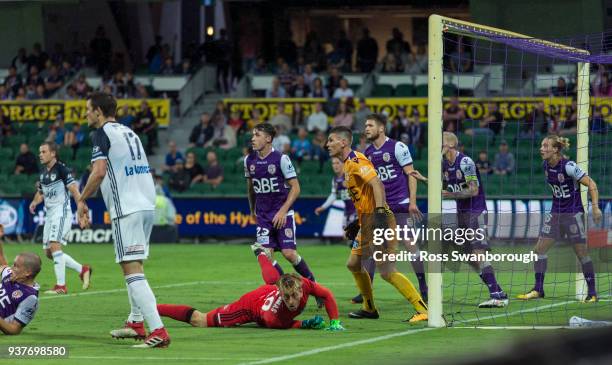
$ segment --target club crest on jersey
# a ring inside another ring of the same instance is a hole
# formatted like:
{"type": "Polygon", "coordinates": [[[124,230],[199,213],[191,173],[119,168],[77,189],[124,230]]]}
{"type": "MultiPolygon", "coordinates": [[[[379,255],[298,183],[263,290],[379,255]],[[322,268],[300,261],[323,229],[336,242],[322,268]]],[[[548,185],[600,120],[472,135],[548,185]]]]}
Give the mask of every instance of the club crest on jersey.
{"type": "Polygon", "coordinates": [[[255,165],[251,164],[249,167],[249,171],[252,173],[256,172],[255,171],[255,165]]]}
{"type": "Polygon", "coordinates": [[[16,290],[11,294],[12,298],[16,300],[23,296],[23,294],[21,290],[16,290]]]}
{"type": "Polygon", "coordinates": [[[285,231],[285,236],[289,238],[292,238],[293,236],[293,230],[290,228],[286,228],[285,231]]]}
{"type": "Polygon", "coordinates": [[[558,179],[560,183],[563,183],[565,179],[563,174],[561,173],[558,174],[558,179]]]}
{"type": "Polygon", "coordinates": [[[387,152],[386,151],[383,155],[383,159],[385,162],[389,162],[390,160],[390,154],[387,152]]]}
{"type": "Polygon", "coordinates": [[[40,176],[40,180],[43,180],[44,178],[44,174],[41,174],[40,176]]]}
{"type": "Polygon", "coordinates": [[[462,174],[461,170],[458,169],[456,172],[456,175],[457,179],[461,179],[463,175],[462,174]]]}
{"type": "Polygon", "coordinates": [[[276,170],[276,166],[272,164],[270,165],[268,165],[268,170],[269,174],[275,174],[276,170]]]}
{"type": "Polygon", "coordinates": [[[444,178],[445,180],[449,180],[449,176],[448,171],[444,171],[444,178]]]}
{"type": "Polygon", "coordinates": [[[55,181],[56,178],[56,174],[52,174],[51,173],[50,178],[51,181],[55,181]]]}

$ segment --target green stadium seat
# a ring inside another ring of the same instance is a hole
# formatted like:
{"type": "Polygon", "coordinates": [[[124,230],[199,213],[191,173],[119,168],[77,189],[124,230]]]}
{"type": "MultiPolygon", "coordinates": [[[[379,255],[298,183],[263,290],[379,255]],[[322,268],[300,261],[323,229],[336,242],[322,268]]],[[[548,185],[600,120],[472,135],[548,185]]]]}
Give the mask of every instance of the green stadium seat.
{"type": "Polygon", "coordinates": [[[417,85],[415,89],[414,96],[419,97],[427,97],[428,95],[428,85],[417,85]]]}
{"type": "Polygon", "coordinates": [[[373,90],[372,92],[372,96],[377,97],[389,97],[393,96],[393,87],[390,85],[376,85],[373,90]]]}
{"type": "Polygon", "coordinates": [[[407,84],[401,84],[397,86],[395,90],[395,96],[400,97],[411,97],[415,95],[415,88],[413,85],[407,84]]]}

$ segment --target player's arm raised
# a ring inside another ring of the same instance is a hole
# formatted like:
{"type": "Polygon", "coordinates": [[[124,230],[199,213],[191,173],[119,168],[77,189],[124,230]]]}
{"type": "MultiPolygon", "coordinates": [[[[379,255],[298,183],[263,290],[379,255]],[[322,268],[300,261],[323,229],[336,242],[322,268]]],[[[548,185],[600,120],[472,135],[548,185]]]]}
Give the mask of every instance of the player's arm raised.
{"type": "Polygon", "coordinates": [[[580,179],[579,183],[585,186],[587,186],[590,197],[591,198],[592,206],[593,219],[596,224],[599,224],[601,221],[602,213],[599,207],[599,196],[598,189],[597,185],[594,180],[587,175],[586,175],[580,179]]]}

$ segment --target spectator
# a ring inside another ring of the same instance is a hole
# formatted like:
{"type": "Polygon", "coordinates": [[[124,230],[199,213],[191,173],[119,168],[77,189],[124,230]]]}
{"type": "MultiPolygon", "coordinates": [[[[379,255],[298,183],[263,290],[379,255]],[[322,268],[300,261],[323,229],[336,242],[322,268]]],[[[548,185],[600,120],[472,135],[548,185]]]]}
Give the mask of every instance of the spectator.
{"type": "Polygon", "coordinates": [[[65,80],[66,80],[70,78],[75,74],[75,70],[70,62],[66,60],[62,61],[61,67],[59,70],[59,75],[65,80]]]}
{"type": "Polygon", "coordinates": [[[477,123],[479,123],[478,127],[474,128],[466,129],[465,134],[470,136],[477,135],[486,135],[493,138],[500,133],[504,122],[502,114],[498,111],[496,103],[490,102],[488,105],[489,112],[487,116],[483,117],[484,118],[477,123]]]}
{"type": "Polygon", "coordinates": [[[20,48],[17,55],[13,59],[10,66],[15,68],[17,74],[21,74],[25,72],[28,68],[28,61],[25,48],[20,48]]]}
{"type": "Polygon", "coordinates": [[[221,93],[225,94],[229,93],[229,73],[233,49],[232,44],[228,38],[226,29],[220,29],[219,38],[215,41],[215,45],[217,69],[217,74],[216,79],[219,83],[219,89],[221,93]]]}
{"type": "Polygon", "coordinates": [[[422,126],[420,120],[420,114],[416,107],[413,111],[413,118],[407,118],[408,123],[405,128],[407,137],[405,141],[414,160],[420,157],[421,142],[422,132],[422,126]]]}
{"type": "Polygon", "coordinates": [[[251,113],[251,118],[247,123],[247,130],[250,131],[257,125],[263,122],[263,120],[261,117],[261,113],[258,108],[254,108],[251,113]]]}
{"type": "Polygon", "coordinates": [[[463,42],[463,38],[459,36],[459,38],[456,50],[449,56],[450,68],[451,72],[472,72],[472,55],[470,51],[466,49],[465,45],[463,42]]]}
{"type": "Polygon", "coordinates": [[[26,91],[24,87],[20,87],[17,92],[17,93],[14,98],[14,100],[20,101],[21,100],[26,100],[26,91]]]}
{"type": "Polygon", "coordinates": [[[313,132],[315,133],[319,131],[326,132],[329,126],[328,117],[323,110],[321,103],[317,102],[315,105],[315,111],[308,116],[307,123],[307,128],[308,132],[313,132]]]}
{"type": "Polygon", "coordinates": [[[354,94],[352,89],[348,87],[348,81],[344,78],[340,79],[340,84],[338,88],[334,91],[333,96],[334,99],[351,98],[353,98],[354,94]]]}
{"type": "Polygon", "coordinates": [[[64,94],[64,99],[67,100],[76,100],[80,99],[76,92],[76,90],[73,85],[69,85],[68,87],[67,85],[65,96],[64,94]]]}
{"type": "Polygon", "coordinates": [[[104,27],[101,25],[97,28],[95,37],[90,43],[90,48],[93,62],[96,67],[97,65],[97,71],[99,75],[103,75],[108,68],[111,62],[112,50],[112,44],[110,40],[106,36],[104,27]]]}
{"type": "Polygon", "coordinates": [[[295,85],[293,85],[291,89],[290,94],[291,97],[302,98],[307,98],[310,93],[310,88],[305,82],[304,76],[300,75],[298,76],[297,76],[295,85]]]}
{"type": "Polygon", "coordinates": [[[35,66],[39,69],[43,69],[49,57],[48,57],[47,53],[43,51],[40,43],[34,43],[32,53],[28,57],[28,68],[31,68],[31,66],[35,66]]]}
{"type": "Polygon", "coordinates": [[[312,89],[314,85],[314,81],[318,76],[313,70],[313,68],[311,64],[307,64],[306,63],[304,72],[302,76],[303,76],[305,84],[307,85],[309,89],[312,89]]]}
{"type": "Polygon", "coordinates": [[[193,147],[193,146],[202,147],[208,143],[212,139],[214,131],[213,127],[211,124],[211,119],[210,114],[205,112],[201,115],[200,119],[200,123],[193,128],[189,138],[190,146],[193,147]]]}
{"type": "Polygon", "coordinates": [[[386,45],[386,49],[387,53],[394,53],[397,49],[402,53],[406,53],[411,54],[411,48],[409,43],[403,39],[403,35],[399,29],[396,27],[392,29],[392,38],[387,41],[386,45]]]}
{"type": "Polygon", "coordinates": [[[0,84],[0,101],[7,100],[9,100],[11,96],[9,94],[5,85],[4,84],[0,84]]]}
{"type": "Polygon", "coordinates": [[[227,125],[224,121],[220,114],[216,114],[213,118],[212,126],[213,124],[213,136],[212,138],[205,147],[212,146],[219,147],[223,149],[230,149],[236,146],[236,133],[234,129],[227,125]]]}
{"type": "Polygon", "coordinates": [[[81,98],[85,98],[90,91],[92,90],[91,86],[87,83],[86,78],[84,74],[81,74],[75,82],[74,85],[77,95],[81,98]]]}
{"type": "Polygon", "coordinates": [[[459,99],[455,96],[450,99],[450,105],[444,109],[443,114],[443,130],[448,132],[457,133],[461,131],[462,125],[465,118],[465,111],[463,107],[459,104],[459,99]]]}
{"type": "Polygon", "coordinates": [[[38,169],[36,156],[30,151],[28,145],[23,142],[20,146],[20,154],[17,156],[16,161],[14,173],[15,175],[24,174],[30,175],[38,173],[38,169]]]}
{"type": "Polygon", "coordinates": [[[154,148],[157,144],[157,132],[158,124],[156,119],[151,109],[146,101],[142,101],[141,106],[141,110],[136,116],[133,129],[137,134],[141,134],[146,135],[148,140],[145,148],[148,155],[154,155],[154,148]]]}
{"type": "Polygon", "coordinates": [[[304,46],[304,58],[306,65],[310,64],[316,73],[317,72],[324,68],[324,57],[325,57],[322,46],[315,31],[310,31],[306,36],[306,40],[304,46]]]}
{"type": "Polygon", "coordinates": [[[594,80],[592,85],[593,91],[593,95],[596,97],[605,97],[612,96],[612,85],[609,81],[609,75],[600,64],[600,69],[597,74],[596,78],[594,80]]]}
{"type": "Polygon", "coordinates": [[[331,69],[335,68],[339,70],[344,69],[344,65],[345,61],[344,56],[339,50],[334,48],[331,44],[327,43],[324,47],[327,49],[326,56],[327,66],[331,69]]]}
{"type": "Polygon", "coordinates": [[[137,83],[139,84],[136,84],[135,92],[133,96],[135,98],[141,99],[145,99],[149,97],[149,93],[145,86],[143,84],[137,83]]]}
{"type": "Polygon", "coordinates": [[[562,76],[557,79],[557,83],[556,87],[551,87],[550,90],[550,95],[555,96],[568,96],[569,91],[565,80],[562,76]]]}
{"type": "Polygon", "coordinates": [[[8,70],[8,74],[4,80],[4,85],[7,89],[8,94],[13,96],[17,94],[19,89],[23,84],[21,77],[17,72],[17,70],[14,66],[10,66],[8,70]]]}
{"type": "Polygon", "coordinates": [[[128,104],[123,104],[119,109],[118,118],[118,122],[130,128],[132,128],[132,126],[136,118],[133,113],[128,104]]]}
{"type": "Polygon", "coordinates": [[[290,90],[291,90],[296,80],[296,76],[290,68],[287,62],[283,62],[281,66],[281,69],[277,76],[280,83],[282,87],[285,91],[290,90]]]}
{"type": "Polygon", "coordinates": [[[323,172],[323,167],[328,159],[329,159],[329,155],[326,148],[327,139],[326,135],[324,131],[317,131],[312,141],[312,158],[319,161],[319,173],[323,172]]]}
{"type": "Polygon", "coordinates": [[[59,75],[59,71],[56,65],[52,65],[50,70],[49,75],[45,80],[45,84],[46,94],[47,97],[51,96],[54,93],[63,85],[63,77],[59,75]]]}
{"type": "Polygon", "coordinates": [[[165,163],[162,169],[165,172],[175,172],[176,161],[179,160],[183,161],[184,157],[182,153],[178,151],[177,146],[175,142],[171,140],[168,143],[168,152],[165,157],[165,163]]]}
{"type": "Polygon", "coordinates": [[[329,95],[327,89],[323,87],[323,85],[322,80],[318,77],[317,76],[314,80],[314,85],[311,92],[310,91],[309,97],[314,98],[321,98],[328,99],[329,95]]]}
{"type": "Polygon", "coordinates": [[[174,226],[176,217],[176,209],[171,199],[168,197],[169,193],[165,189],[163,185],[163,177],[159,175],[155,175],[154,178],[156,190],[155,207],[155,219],[154,226],[174,226]]]}
{"type": "Polygon", "coordinates": [[[201,165],[197,162],[197,157],[194,152],[187,152],[186,157],[185,165],[184,166],[184,170],[189,174],[190,180],[190,186],[203,180],[203,175],[204,171],[201,165]]]}
{"type": "Polygon", "coordinates": [[[298,138],[293,141],[291,148],[291,153],[292,159],[297,160],[299,165],[305,158],[306,160],[310,159],[311,153],[312,148],[311,143],[307,138],[308,137],[308,133],[305,128],[301,127],[298,131],[298,138]]]}
{"type": "Polygon", "coordinates": [[[222,167],[219,163],[216,153],[213,151],[209,151],[207,154],[207,166],[203,173],[202,182],[206,184],[210,184],[214,189],[218,186],[223,182],[224,176],[224,172],[222,167]]]}
{"type": "MultiPolygon", "coordinates": [[[[408,122],[404,123],[405,116],[405,112],[403,116],[401,114],[392,120],[387,136],[392,139],[403,142],[405,142],[407,134],[406,133],[405,126],[408,122]]],[[[398,110],[399,112],[399,107],[398,110]]]]}
{"type": "Polygon", "coordinates": [[[479,152],[478,159],[476,162],[476,166],[480,172],[480,173],[485,175],[489,175],[493,173],[493,169],[490,164],[490,162],[488,158],[487,152],[483,150],[479,152]]]}
{"type": "Polygon", "coordinates": [[[394,54],[389,54],[389,53],[384,56],[384,57],[382,61],[382,72],[385,73],[398,73],[403,71],[403,67],[402,67],[401,63],[394,54]]]}
{"type": "Polygon", "coordinates": [[[269,70],[264,58],[262,57],[258,57],[254,66],[251,72],[256,75],[260,75],[269,73],[269,70]]]}
{"type": "Polygon", "coordinates": [[[337,67],[332,67],[330,71],[330,75],[328,78],[327,86],[329,95],[333,95],[336,89],[340,86],[340,81],[341,83],[342,76],[339,71],[337,67]]]}
{"type": "Polygon", "coordinates": [[[334,127],[343,126],[351,128],[353,121],[353,116],[349,109],[346,102],[341,102],[335,117],[334,116],[333,125],[334,127]]]}
{"type": "Polygon", "coordinates": [[[32,66],[31,65],[29,74],[27,78],[26,85],[36,86],[39,85],[43,85],[44,87],[44,80],[40,74],[39,75],[39,70],[37,66],[32,66]]]}
{"type": "Polygon", "coordinates": [[[155,42],[148,50],[146,55],[147,63],[149,67],[149,70],[156,69],[155,64],[162,63],[160,58],[162,53],[162,37],[159,35],[155,35],[155,42]]]}
{"type": "Polygon", "coordinates": [[[183,192],[187,190],[191,185],[191,175],[189,171],[185,170],[185,163],[182,159],[177,159],[175,163],[175,168],[170,174],[169,181],[169,185],[171,189],[179,192],[183,192]]]}
{"type": "Polygon", "coordinates": [[[58,114],[54,123],[49,127],[49,131],[46,139],[44,140],[47,142],[51,142],[55,143],[59,148],[64,144],[65,136],[65,126],[62,114],[58,114]]]}
{"type": "Polygon", "coordinates": [[[539,136],[546,134],[552,119],[549,114],[545,111],[545,107],[544,103],[540,101],[536,104],[536,108],[530,113],[528,113],[525,121],[519,133],[519,137],[525,139],[539,138],[539,136]]]}
{"type": "Polygon", "coordinates": [[[240,113],[239,111],[235,111],[230,114],[230,118],[227,124],[232,128],[233,128],[236,134],[236,135],[240,135],[246,131],[246,124],[240,117],[240,113]]]}
{"type": "Polygon", "coordinates": [[[508,145],[505,140],[502,140],[499,147],[499,152],[495,156],[493,167],[495,175],[508,175],[514,173],[515,162],[513,154],[508,151],[508,145]]]}
{"type": "Polygon", "coordinates": [[[165,57],[164,62],[161,68],[159,73],[163,75],[173,75],[175,72],[175,67],[173,63],[172,57],[169,56],[165,57]]]}
{"type": "Polygon", "coordinates": [[[126,98],[134,98],[138,97],[138,88],[135,83],[133,73],[129,72],[127,72],[125,76],[125,86],[126,90],[125,92],[126,94],[126,98]]]}
{"type": "Polygon", "coordinates": [[[576,98],[572,98],[571,106],[567,109],[566,114],[565,120],[563,120],[557,131],[559,135],[576,135],[577,131],[577,102],[576,98]]]}
{"type": "Polygon", "coordinates": [[[0,135],[1,135],[3,139],[12,135],[13,133],[12,123],[9,115],[5,114],[0,108],[0,135]]]}
{"type": "Polygon", "coordinates": [[[296,130],[301,127],[305,126],[304,113],[303,109],[301,104],[297,102],[293,104],[293,108],[292,112],[291,119],[292,130],[296,130]]]}
{"type": "Polygon", "coordinates": [[[609,129],[608,124],[603,117],[601,110],[602,106],[595,105],[593,108],[592,118],[590,121],[590,130],[595,133],[603,134],[607,133],[609,129]]]}
{"type": "Polygon", "coordinates": [[[355,149],[360,152],[363,153],[365,153],[365,151],[369,145],[365,136],[365,134],[361,134],[359,139],[359,143],[356,147],[355,149]]]}
{"type": "Polygon", "coordinates": [[[277,49],[277,54],[285,60],[288,64],[294,65],[297,59],[297,48],[296,44],[292,41],[292,34],[290,30],[282,32],[280,36],[280,40],[277,49]]]}
{"type": "Polygon", "coordinates": [[[266,89],[266,93],[265,97],[268,98],[282,98],[286,97],[286,92],[284,88],[280,85],[280,80],[276,77],[274,77],[272,81],[271,88],[267,90],[266,89]]]}
{"type": "Polygon", "coordinates": [[[81,124],[77,122],[73,123],[72,130],[66,130],[64,138],[64,145],[69,147],[73,150],[72,159],[75,160],[76,158],[77,152],[80,147],[85,139],[85,133],[81,129],[81,124]]]}
{"type": "Polygon", "coordinates": [[[361,40],[358,42],[357,51],[357,63],[359,71],[363,73],[370,73],[374,69],[378,59],[378,44],[374,38],[370,37],[370,33],[368,28],[364,28],[362,32],[363,35],[361,40]]]}
{"type": "Polygon", "coordinates": [[[285,131],[289,131],[292,127],[291,122],[291,118],[286,112],[285,104],[283,103],[278,103],[277,108],[277,114],[270,120],[270,124],[274,126],[282,125],[283,126],[285,131]]]}
{"type": "Polygon", "coordinates": [[[305,63],[304,58],[301,54],[297,59],[297,63],[295,67],[296,74],[299,75],[303,75],[305,71],[306,64],[305,63]]]}
{"type": "Polygon", "coordinates": [[[277,133],[272,143],[272,147],[283,154],[289,154],[291,150],[291,142],[290,138],[286,134],[286,128],[282,125],[275,126],[277,133]]]}
{"type": "Polygon", "coordinates": [[[362,133],[365,128],[366,117],[372,113],[371,109],[367,106],[364,98],[359,98],[359,106],[357,111],[356,111],[354,116],[355,118],[353,125],[353,132],[362,133]]]}
{"type": "Polygon", "coordinates": [[[405,66],[405,71],[409,73],[416,74],[423,74],[427,73],[428,67],[428,62],[427,45],[422,43],[417,46],[417,54],[410,54],[410,57],[408,57],[408,61],[405,66]]]}
{"type": "Polygon", "coordinates": [[[352,42],[348,39],[345,31],[341,30],[339,33],[339,37],[336,43],[336,50],[341,56],[343,60],[343,67],[341,70],[344,72],[352,72],[352,61],[353,47],[352,42]]]}
{"type": "Polygon", "coordinates": [[[33,85],[28,85],[28,91],[29,91],[33,90],[31,88],[34,88],[34,92],[35,93],[31,94],[29,92],[28,99],[31,100],[42,100],[47,98],[45,87],[42,85],[37,85],[33,87],[33,85]]]}
{"type": "Polygon", "coordinates": [[[184,75],[188,75],[192,73],[193,73],[194,70],[192,66],[190,58],[186,58],[182,61],[181,65],[177,66],[175,73],[184,75]]]}

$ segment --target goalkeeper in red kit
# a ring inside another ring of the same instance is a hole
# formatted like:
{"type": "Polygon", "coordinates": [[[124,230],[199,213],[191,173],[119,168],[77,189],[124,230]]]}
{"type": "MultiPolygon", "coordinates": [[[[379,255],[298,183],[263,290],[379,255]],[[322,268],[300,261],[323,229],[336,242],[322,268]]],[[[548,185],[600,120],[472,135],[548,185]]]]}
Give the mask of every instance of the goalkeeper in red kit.
{"type": "Polygon", "coordinates": [[[331,291],[317,283],[293,273],[280,275],[271,262],[268,256],[269,252],[261,245],[255,243],[252,247],[258,259],[266,285],[260,287],[247,293],[234,302],[205,313],[185,305],[157,304],[159,315],[188,323],[195,327],[230,327],[253,322],[262,327],[276,329],[287,329],[291,328],[339,330],[344,330],[338,319],[338,309],[337,304],[331,291]],[[310,294],[323,300],[330,322],[328,326],[319,315],[307,320],[294,320],[297,316],[301,314],[308,300],[310,294]]]}

